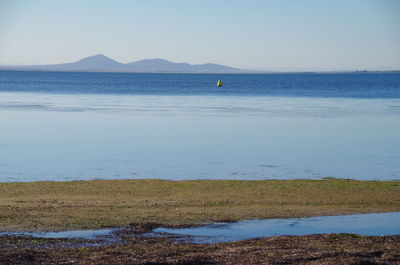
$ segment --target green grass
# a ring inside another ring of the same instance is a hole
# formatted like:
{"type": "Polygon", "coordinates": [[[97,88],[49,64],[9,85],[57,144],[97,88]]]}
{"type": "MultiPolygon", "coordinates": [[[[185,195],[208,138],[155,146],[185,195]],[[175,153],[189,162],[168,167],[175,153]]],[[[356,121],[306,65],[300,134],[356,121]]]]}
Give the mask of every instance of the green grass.
{"type": "Polygon", "coordinates": [[[214,180],[180,181],[146,180],[104,180],[57,182],[0,183],[0,226],[2,230],[23,230],[72,229],[128,226],[131,222],[153,222],[167,224],[192,224],[222,220],[234,220],[267,218],[312,216],[394,211],[400,211],[400,181],[359,181],[343,179],[326,179],[322,180],[276,180],[254,181],[214,180]]]}
{"type": "Polygon", "coordinates": [[[358,234],[348,233],[338,233],[340,234],[336,234],[331,237],[334,239],[362,239],[367,237],[358,234]]]}

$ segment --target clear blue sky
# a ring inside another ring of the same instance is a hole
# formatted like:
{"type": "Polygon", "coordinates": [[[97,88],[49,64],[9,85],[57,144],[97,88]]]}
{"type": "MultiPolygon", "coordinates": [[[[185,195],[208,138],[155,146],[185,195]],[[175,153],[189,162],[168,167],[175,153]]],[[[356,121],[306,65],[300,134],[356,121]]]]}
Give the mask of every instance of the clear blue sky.
{"type": "Polygon", "coordinates": [[[71,62],[87,56],[101,53],[122,62],[129,62],[146,58],[163,58],[177,62],[201,63],[212,62],[241,68],[284,69],[353,69],[400,68],[400,0],[281,0],[272,1],[262,0],[205,0],[199,1],[179,0],[107,0],[0,0],[0,65],[43,64],[71,62]]]}

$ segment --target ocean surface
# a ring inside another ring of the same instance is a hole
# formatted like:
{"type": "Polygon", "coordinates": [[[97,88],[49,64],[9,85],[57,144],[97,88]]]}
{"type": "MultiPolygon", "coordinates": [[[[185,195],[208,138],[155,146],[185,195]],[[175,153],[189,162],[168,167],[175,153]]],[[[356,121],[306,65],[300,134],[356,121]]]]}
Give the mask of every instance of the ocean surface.
{"type": "Polygon", "coordinates": [[[318,179],[329,177],[376,180],[400,179],[400,73],[306,74],[160,74],[0,71],[0,181],[72,180],[153,178],[181,180],[186,179],[288,179],[297,178],[318,179]],[[215,87],[220,78],[224,83],[224,87],[215,87]]]}

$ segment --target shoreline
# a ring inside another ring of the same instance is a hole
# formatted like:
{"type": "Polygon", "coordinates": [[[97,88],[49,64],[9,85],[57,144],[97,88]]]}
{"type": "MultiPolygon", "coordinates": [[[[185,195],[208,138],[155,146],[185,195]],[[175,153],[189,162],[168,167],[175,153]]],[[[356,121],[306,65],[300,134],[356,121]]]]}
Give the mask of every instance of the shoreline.
{"type": "MultiPolygon", "coordinates": [[[[107,226],[89,229],[62,229],[52,230],[48,229],[30,230],[9,230],[0,228],[0,237],[5,237],[10,236],[21,237],[30,236],[36,238],[50,238],[32,235],[30,234],[43,234],[52,233],[50,234],[69,232],[90,231],[97,232],[95,231],[110,230],[112,234],[114,232],[120,232],[129,231],[129,233],[139,234],[152,233],[154,229],[186,229],[207,227],[209,226],[237,224],[241,222],[251,222],[275,220],[307,219],[310,218],[349,217],[354,216],[374,214],[395,214],[400,213],[400,209],[399,211],[383,211],[360,213],[325,215],[317,215],[293,217],[279,217],[260,219],[246,219],[232,220],[230,219],[199,223],[191,223],[173,224],[165,223],[143,222],[139,222],[131,223],[126,226],[107,226]]],[[[277,234],[273,236],[261,236],[261,238],[266,238],[278,236],[284,236],[284,234],[277,234]]],[[[53,238],[65,239],[69,239],[70,237],[57,236],[53,238]]],[[[336,232],[328,233],[315,233],[318,234],[336,234],[336,232]]],[[[374,235],[360,235],[361,236],[376,236],[374,235]]],[[[304,236],[302,235],[289,235],[292,236],[304,236]]],[[[342,232],[343,234],[347,234],[347,232],[342,232]]],[[[304,235],[312,235],[312,233],[304,235]]],[[[71,237],[74,238],[81,238],[79,237],[71,237]]],[[[84,235],[82,238],[85,239],[84,235]]]]}
{"type": "Polygon", "coordinates": [[[204,75],[208,74],[219,75],[264,75],[295,74],[396,74],[400,73],[400,69],[374,70],[363,69],[343,70],[310,70],[288,71],[284,71],[276,70],[278,71],[268,70],[263,71],[257,70],[236,69],[238,71],[224,71],[220,72],[216,71],[203,72],[167,71],[133,71],[125,70],[127,71],[115,70],[101,70],[79,69],[67,70],[69,69],[55,69],[35,68],[35,66],[12,66],[0,65],[0,71],[14,71],[37,72],[55,72],[78,73],[104,73],[137,74],[192,74],[204,75]]]}
{"type": "Polygon", "coordinates": [[[0,264],[174,264],[302,264],[306,263],[321,264],[400,264],[400,235],[388,236],[366,236],[344,233],[315,234],[298,236],[274,236],[220,243],[197,244],[186,241],[177,241],[178,235],[166,234],[160,237],[143,235],[159,226],[176,227],[190,227],[200,223],[220,221],[237,221],[250,218],[258,219],[262,218],[320,216],[326,213],[330,215],[400,211],[400,181],[362,181],[338,179],[319,180],[277,180],[255,181],[214,180],[188,181],[142,180],[104,180],[57,182],[28,182],[0,183],[0,227],[9,231],[26,230],[37,231],[87,229],[99,229],[112,226],[126,228],[114,233],[114,237],[101,237],[94,239],[70,238],[45,238],[10,235],[0,236],[0,264]]]}
{"type": "Polygon", "coordinates": [[[98,241],[98,246],[104,246],[116,243],[121,244],[128,238],[134,237],[147,238],[167,238],[172,240],[177,243],[210,244],[230,243],[261,238],[266,238],[288,236],[328,235],[330,234],[351,235],[355,237],[400,236],[398,224],[398,220],[400,216],[400,212],[385,212],[383,213],[357,214],[347,215],[323,216],[303,218],[281,218],[257,220],[242,220],[235,222],[225,222],[182,225],[168,225],[156,223],[130,223],[129,227],[119,228],[105,228],[94,230],[37,231],[4,232],[0,230],[0,238],[6,239],[13,238],[56,239],[60,241],[98,241]],[[348,225],[333,225],[350,222],[348,225]]]}
{"type": "Polygon", "coordinates": [[[175,181],[143,179],[141,180],[103,180],[56,182],[22,182],[0,183],[0,226],[4,232],[23,231],[62,231],[86,229],[117,228],[129,227],[133,224],[155,223],[166,226],[189,226],[222,221],[229,222],[244,220],[341,215],[400,211],[400,181],[363,181],[343,179],[308,180],[195,180],[175,181]]]}

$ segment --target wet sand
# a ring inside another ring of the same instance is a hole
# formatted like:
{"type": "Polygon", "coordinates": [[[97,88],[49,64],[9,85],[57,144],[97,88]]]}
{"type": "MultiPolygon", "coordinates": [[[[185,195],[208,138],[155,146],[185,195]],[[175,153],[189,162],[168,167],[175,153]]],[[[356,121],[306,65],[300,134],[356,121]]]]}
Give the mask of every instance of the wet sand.
{"type": "Polygon", "coordinates": [[[118,180],[109,180],[58,182],[0,183],[0,226],[2,231],[49,231],[83,229],[99,229],[103,227],[131,228],[120,233],[117,240],[104,242],[104,240],[63,239],[5,236],[0,236],[0,264],[272,264],[400,264],[400,236],[382,236],[368,237],[349,234],[334,234],[299,236],[281,236],[214,244],[195,244],[187,242],[176,242],[174,237],[144,237],[137,233],[146,233],[157,227],[185,227],[207,222],[270,218],[280,218],[396,211],[400,211],[400,181],[361,181],[338,179],[321,180],[282,180],[248,181],[215,180],[207,181],[118,180]]]}

